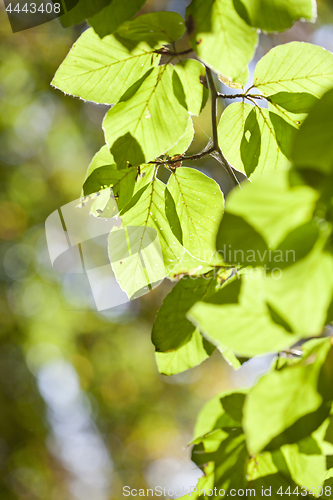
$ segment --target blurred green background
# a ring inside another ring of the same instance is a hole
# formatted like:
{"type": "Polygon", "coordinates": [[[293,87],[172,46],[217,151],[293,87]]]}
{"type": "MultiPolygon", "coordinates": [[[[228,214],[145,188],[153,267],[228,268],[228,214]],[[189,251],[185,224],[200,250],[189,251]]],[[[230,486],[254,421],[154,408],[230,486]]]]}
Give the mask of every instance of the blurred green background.
{"type": "MultiPolygon", "coordinates": [[[[149,294],[127,305],[103,312],[96,311],[86,286],[73,275],[61,275],[52,269],[46,245],[44,223],[49,214],[63,205],[79,198],[88,163],[104,142],[100,125],[107,108],[67,97],[50,87],[52,77],[73,43],[86,26],[64,29],[57,20],[13,35],[3,5],[0,0],[0,166],[1,170],[0,221],[0,500],[109,500],[122,498],[122,487],[127,485],[133,488],[194,486],[200,473],[190,461],[188,443],[198,411],[207,399],[223,389],[250,383],[265,364],[259,360],[235,373],[217,353],[199,367],[177,376],[167,377],[157,374],[150,334],[156,311],[172,285],[166,282],[149,294]]],[[[274,45],[294,40],[313,42],[333,51],[333,7],[329,2],[319,1],[319,21],[315,25],[298,23],[288,33],[261,38],[256,57],[260,58],[274,45]]],[[[190,151],[199,151],[206,143],[210,134],[209,105],[199,118],[195,119],[196,139],[190,151]]],[[[175,10],[184,14],[186,2],[182,0],[150,0],[142,11],[175,10]]],[[[205,160],[199,166],[219,181],[223,190],[227,191],[226,179],[214,160],[205,160]]]]}

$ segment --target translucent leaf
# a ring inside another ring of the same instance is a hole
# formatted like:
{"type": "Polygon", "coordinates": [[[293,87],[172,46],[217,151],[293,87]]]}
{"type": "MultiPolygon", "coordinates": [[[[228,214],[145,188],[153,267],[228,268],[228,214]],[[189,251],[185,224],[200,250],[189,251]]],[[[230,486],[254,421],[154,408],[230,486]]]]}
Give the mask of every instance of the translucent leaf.
{"type": "Polygon", "coordinates": [[[122,100],[107,113],[103,126],[107,142],[118,165],[128,162],[133,166],[145,163],[164,153],[179,141],[186,131],[188,123],[188,113],[173,94],[173,68],[168,65],[150,70],[145,76],[139,88],[126,100],[122,100]]]}
{"type": "Polygon", "coordinates": [[[101,37],[111,34],[115,31],[126,21],[130,20],[142,7],[145,4],[146,0],[132,0],[126,3],[122,0],[111,0],[108,5],[103,8],[88,19],[89,25],[93,27],[96,33],[101,37]]]}
{"type": "Polygon", "coordinates": [[[108,251],[113,271],[119,284],[130,300],[132,300],[146,293],[155,286],[159,285],[166,275],[161,247],[156,229],[143,226],[132,226],[128,225],[113,229],[110,233],[108,240],[108,251]]]}
{"type": "Polygon", "coordinates": [[[322,331],[324,327],[328,308],[332,299],[333,289],[332,274],[333,276],[333,259],[331,255],[322,251],[322,244],[320,241],[309,255],[302,260],[283,270],[278,279],[274,279],[270,278],[265,280],[265,292],[267,300],[282,317],[286,319],[295,332],[303,333],[303,337],[315,336],[319,335],[322,331]],[[298,290],[302,290],[298,300],[294,300],[298,290]]]}
{"type": "Polygon", "coordinates": [[[52,85],[66,93],[99,103],[112,104],[118,102],[124,91],[144,75],[151,66],[157,66],[161,57],[154,53],[153,49],[145,42],[140,43],[122,39],[115,35],[110,35],[101,40],[93,29],[87,29],[74,44],[71,50],[57,71],[52,81],[52,85]]]}
{"type": "MultiPolygon", "coordinates": [[[[241,428],[233,428],[235,427],[216,432],[214,437],[214,433],[205,437],[202,443],[195,446],[192,452],[192,460],[199,466],[206,466],[207,463],[214,462],[214,486],[219,490],[243,489],[247,485],[246,474],[247,463],[249,458],[245,442],[245,437],[241,428]],[[209,442],[209,438],[216,438],[214,445],[217,451],[207,451],[205,454],[205,443],[209,442]]],[[[221,498],[220,494],[217,498],[221,498]]]]}
{"type": "Polygon", "coordinates": [[[80,0],[76,3],[75,7],[69,10],[59,18],[63,26],[67,27],[82,23],[86,19],[91,16],[92,16],[111,3],[114,0],[93,0],[95,1],[87,0],[80,0]]]}
{"type": "Polygon", "coordinates": [[[107,165],[96,169],[95,169],[86,180],[83,186],[83,191],[85,195],[89,195],[107,187],[112,187],[113,194],[116,198],[118,209],[122,210],[136,193],[144,186],[152,180],[154,165],[145,165],[140,167],[140,174],[137,167],[132,167],[127,169],[117,170],[117,165],[107,165]]]}
{"type": "Polygon", "coordinates": [[[191,256],[189,253],[185,251],[184,255],[181,261],[175,267],[169,275],[169,279],[180,279],[184,275],[196,276],[200,276],[208,272],[213,270],[213,263],[204,262],[191,256]]]}
{"type": "Polygon", "coordinates": [[[295,343],[303,334],[292,334],[273,321],[270,314],[265,301],[264,287],[259,272],[253,274],[253,280],[251,274],[247,279],[243,278],[242,286],[238,297],[230,301],[230,287],[237,287],[237,282],[231,284],[224,288],[213,297],[204,302],[198,302],[187,312],[187,318],[202,331],[204,336],[212,343],[230,348],[239,356],[250,357],[284,349],[295,343]]]}
{"type": "Polygon", "coordinates": [[[317,98],[312,94],[304,92],[279,92],[279,93],[269,96],[269,110],[280,115],[287,123],[298,129],[304,121],[311,109],[317,101],[317,98]]]}
{"type": "Polygon", "coordinates": [[[236,89],[244,88],[244,87],[247,83],[249,79],[249,70],[247,65],[244,70],[240,73],[238,77],[234,79],[234,80],[224,76],[221,73],[219,76],[219,80],[227,86],[231,88],[236,89]]]}
{"type": "Polygon", "coordinates": [[[260,272],[255,274],[243,277],[241,282],[237,280],[226,286],[214,296],[204,301],[198,302],[187,312],[187,317],[195,326],[199,327],[205,337],[214,344],[223,345],[231,349],[238,355],[248,357],[281,350],[295,343],[302,335],[292,335],[279,325],[273,322],[265,301],[264,287],[260,272]]]}
{"type": "Polygon", "coordinates": [[[272,111],[245,103],[233,103],[227,107],[222,116],[218,128],[219,141],[223,152],[233,167],[251,177],[258,177],[264,174],[278,170],[287,169],[289,165],[288,157],[291,151],[291,145],[297,130],[292,124],[285,121],[282,116],[272,111]]]}
{"type": "Polygon", "coordinates": [[[236,11],[232,0],[194,0],[187,9],[187,25],[192,47],[202,61],[217,72],[234,80],[244,71],[244,68],[252,58],[257,44],[258,38],[256,30],[252,28],[240,17],[236,11]]]}
{"type": "Polygon", "coordinates": [[[245,394],[249,391],[246,389],[238,389],[223,392],[214,397],[206,403],[198,415],[194,431],[194,441],[210,432],[220,428],[231,427],[237,427],[241,426],[242,414],[242,410],[245,398],[245,394]],[[231,409],[236,407],[238,408],[238,415],[231,409]]]}
{"type": "Polygon", "coordinates": [[[299,42],[293,42],[282,45],[279,45],[270,50],[257,64],[254,74],[254,86],[267,96],[279,92],[304,92],[313,94],[316,97],[320,97],[329,89],[333,86],[333,54],[321,47],[307,43],[299,42]]]}
{"type": "MultiPolygon", "coordinates": [[[[153,46],[157,44],[168,44],[177,40],[182,37],[185,31],[185,24],[183,19],[177,12],[155,12],[136,17],[134,20],[125,23],[118,29],[117,34],[127,39],[135,40],[138,42],[144,41],[153,46]]],[[[126,10],[127,6],[122,8],[126,10]]]]}
{"type": "Polygon", "coordinates": [[[304,19],[312,21],[316,20],[316,3],[311,0],[295,0],[291,1],[285,0],[276,0],[273,2],[270,0],[236,0],[235,5],[238,12],[249,24],[267,32],[282,31],[286,30],[292,26],[294,22],[300,19],[304,19]]]}
{"type": "MultiPolygon", "coordinates": [[[[273,175],[257,179],[255,183],[248,183],[240,190],[233,190],[228,197],[226,207],[226,213],[241,217],[252,226],[257,233],[262,236],[268,246],[272,249],[276,248],[283,241],[287,234],[294,230],[299,226],[310,221],[313,215],[318,195],[316,191],[306,186],[289,187],[288,178],[286,173],[281,172],[273,175]]],[[[218,243],[218,249],[223,251],[223,232],[219,230],[218,243]]],[[[223,228],[223,219],[220,227],[223,228]]]]}
{"type": "Polygon", "coordinates": [[[120,215],[124,226],[139,226],[147,228],[152,228],[156,230],[161,247],[166,275],[180,262],[184,254],[184,250],[176,238],[171,231],[168,221],[165,214],[164,199],[164,193],[165,185],[155,177],[152,182],[140,190],[133,198],[120,215]]]}
{"type": "Polygon", "coordinates": [[[277,371],[273,371],[267,375],[263,376],[250,392],[245,402],[243,423],[247,442],[250,453],[257,453],[264,449],[273,439],[296,422],[302,417],[316,411],[321,405],[323,400],[318,391],[318,386],[321,369],[331,347],[330,341],[316,343],[305,359],[287,368],[277,371]]]}
{"type": "Polygon", "coordinates": [[[177,349],[188,342],[194,334],[195,328],[191,322],[186,319],[186,313],[197,301],[201,300],[206,296],[212,295],[218,287],[218,279],[213,277],[199,277],[193,278],[188,276],[184,276],[167,296],[158,312],[153,326],[152,335],[152,341],[157,351],[167,351],[177,349]]]}
{"type": "Polygon", "coordinates": [[[205,340],[197,329],[194,329],[193,334],[187,342],[179,347],[166,352],[156,352],[155,354],[158,370],[161,373],[165,375],[174,375],[183,372],[200,364],[204,361],[211,355],[215,348],[205,340]]]}
{"type": "MultiPolygon", "coordinates": [[[[271,453],[267,452],[261,453],[252,458],[249,462],[248,473],[250,480],[249,485],[253,490],[252,496],[258,495],[259,497],[268,496],[275,500],[281,499],[281,495],[287,494],[289,498],[296,500],[300,494],[308,498],[304,484],[295,482],[292,478],[290,469],[280,449],[271,453]]],[[[320,456],[311,457],[309,454],[304,461],[306,465],[310,465],[313,457],[317,463],[317,460],[320,456]]]]}
{"type": "Polygon", "coordinates": [[[175,65],[174,68],[179,77],[184,90],[186,106],[190,113],[198,116],[207,101],[208,95],[208,88],[201,82],[204,81],[205,75],[205,69],[201,62],[191,59],[186,59],[175,65]]]}
{"type": "Polygon", "coordinates": [[[167,155],[171,157],[176,155],[180,155],[185,153],[191,144],[193,140],[194,134],[194,130],[193,123],[191,117],[189,117],[188,124],[185,133],[177,143],[177,144],[167,151],[166,154],[167,155]]]}
{"type": "Polygon", "coordinates": [[[299,444],[287,445],[283,446],[281,450],[286,462],[292,478],[298,485],[306,487],[310,491],[314,486],[314,490],[317,494],[317,489],[321,486],[323,486],[324,479],[326,471],[326,457],[322,454],[319,448],[315,449],[313,453],[302,453],[302,446],[306,447],[306,443],[299,442],[299,444]]]}
{"type": "Polygon", "coordinates": [[[200,172],[194,169],[183,167],[179,167],[170,177],[167,185],[167,189],[173,199],[166,198],[167,214],[172,226],[173,218],[178,218],[180,224],[181,236],[177,235],[185,248],[193,257],[204,261],[209,262],[216,250],[215,242],[219,222],[222,215],[224,202],[222,193],[217,183],[212,179],[200,172]],[[174,202],[174,210],[169,206],[174,202]]]}
{"type": "Polygon", "coordinates": [[[115,164],[114,158],[113,157],[108,146],[104,144],[100,149],[94,156],[88,168],[86,178],[88,178],[91,173],[97,168],[107,165],[111,165],[115,164]]]}
{"type": "Polygon", "coordinates": [[[333,139],[332,124],[333,102],[333,90],[330,90],[315,104],[296,137],[292,152],[292,160],[297,167],[302,167],[307,169],[311,168],[322,172],[328,174],[332,172],[333,156],[333,139]]]}

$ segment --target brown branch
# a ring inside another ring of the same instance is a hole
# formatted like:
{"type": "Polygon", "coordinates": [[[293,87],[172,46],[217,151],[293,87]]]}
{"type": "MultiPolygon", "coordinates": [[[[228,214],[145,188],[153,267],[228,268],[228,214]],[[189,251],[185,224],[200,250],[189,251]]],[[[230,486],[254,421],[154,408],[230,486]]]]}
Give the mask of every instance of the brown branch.
{"type": "Polygon", "coordinates": [[[221,149],[219,145],[218,137],[217,124],[217,105],[218,93],[216,89],[211,69],[206,66],[206,73],[209,85],[211,96],[211,113],[212,123],[213,145],[213,149],[218,155],[220,162],[228,173],[235,185],[241,186],[237,178],[236,175],[228,161],[223,154],[221,149]]]}
{"type": "Polygon", "coordinates": [[[177,52],[178,51],[172,51],[166,47],[154,51],[154,53],[162,55],[167,55],[176,56],[185,55],[189,54],[193,52],[193,49],[191,48],[181,51],[177,52]]]}
{"type": "Polygon", "coordinates": [[[219,98],[228,99],[234,99],[238,98],[247,99],[258,99],[270,101],[268,100],[270,99],[265,96],[257,94],[229,94],[217,93],[217,95],[219,98]]]}
{"type": "Polygon", "coordinates": [[[163,160],[156,159],[156,160],[151,161],[147,162],[150,164],[163,165],[170,165],[185,161],[192,161],[197,160],[214,152],[215,150],[214,148],[210,148],[206,150],[205,150],[200,153],[189,156],[182,156],[184,157],[179,156],[177,159],[163,160]]]}

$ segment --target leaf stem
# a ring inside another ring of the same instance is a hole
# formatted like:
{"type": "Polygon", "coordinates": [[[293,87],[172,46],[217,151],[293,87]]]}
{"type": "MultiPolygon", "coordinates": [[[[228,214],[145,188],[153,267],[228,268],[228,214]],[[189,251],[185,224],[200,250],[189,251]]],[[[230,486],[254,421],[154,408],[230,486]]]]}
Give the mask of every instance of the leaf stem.
{"type": "Polygon", "coordinates": [[[228,173],[235,185],[241,186],[232,168],[228,161],[223,154],[218,142],[217,119],[217,100],[219,96],[214,83],[213,75],[211,69],[206,66],[206,73],[208,81],[210,91],[211,95],[211,113],[212,123],[213,145],[213,151],[217,153],[219,158],[220,162],[228,173]]]}

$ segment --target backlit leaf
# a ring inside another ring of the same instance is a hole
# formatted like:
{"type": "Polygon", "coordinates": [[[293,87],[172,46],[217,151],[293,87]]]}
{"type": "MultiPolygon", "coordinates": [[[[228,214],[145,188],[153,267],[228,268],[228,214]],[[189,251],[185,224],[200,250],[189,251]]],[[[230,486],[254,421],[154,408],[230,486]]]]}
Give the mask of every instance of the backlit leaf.
{"type": "Polygon", "coordinates": [[[52,85],[66,93],[99,103],[113,104],[118,101],[126,89],[132,85],[146,73],[149,68],[158,65],[160,58],[146,42],[138,43],[133,41],[121,39],[116,35],[110,35],[101,40],[93,29],[87,29],[74,44],[71,50],[57,71],[52,81],[52,85]]]}
{"type": "Polygon", "coordinates": [[[133,166],[145,163],[164,153],[179,141],[186,131],[188,123],[188,113],[173,94],[173,68],[167,65],[155,68],[147,73],[140,86],[133,95],[126,100],[122,100],[107,113],[103,126],[107,142],[118,165],[128,162],[133,166]]]}
{"type": "Polygon", "coordinates": [[[237,13],[232,0],[193,0],[187,10],[187,24],[192,47],[203,62],[219,73],[234,80],[240,75],[253,56],[257,43],[258,36],[256,30],[248,25],[237,13]]]}

